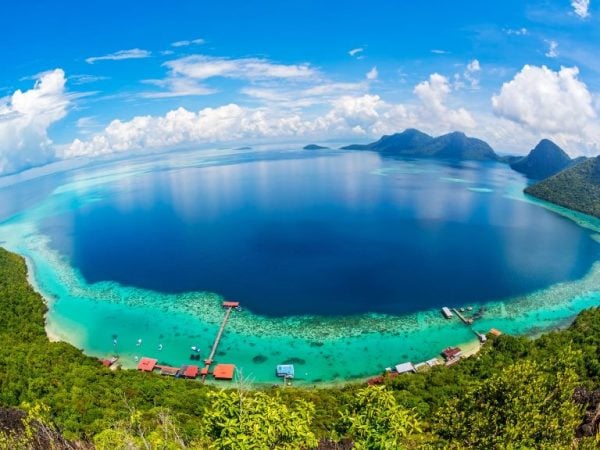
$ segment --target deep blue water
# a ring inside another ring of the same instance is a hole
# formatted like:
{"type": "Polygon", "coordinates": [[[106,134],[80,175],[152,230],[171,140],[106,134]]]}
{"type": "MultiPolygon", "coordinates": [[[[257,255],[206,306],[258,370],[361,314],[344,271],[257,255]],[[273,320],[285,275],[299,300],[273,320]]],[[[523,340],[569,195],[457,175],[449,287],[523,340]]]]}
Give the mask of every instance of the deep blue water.
{"type": "Polygon", "coordinates": [[[428,308],[487,301],[530,292],[555,283],[582,277],[599,257],[599,245],[590,238],[590,232],[564,218],[541,207],[505,196],[510,186],[524,187],[524,179],[504,165],[493,163],[466,163],[450,165],[431,161],[394,161],[369,152],[323,152],[256,154],[218,165],[156,171],[120,180],[84,195],[100,195],[100,200],[45,221],[42,231],[52,237],[52,246],[69,257],[88,282],[108,280],[163,292],[212,291],[242,302],[245,307],[257,313],[273,316],[304,314],[342,315],[369,312],[404,313],[428,308]],[[472,191],[468,188],[486,188],[493,192],[472,191]]]}

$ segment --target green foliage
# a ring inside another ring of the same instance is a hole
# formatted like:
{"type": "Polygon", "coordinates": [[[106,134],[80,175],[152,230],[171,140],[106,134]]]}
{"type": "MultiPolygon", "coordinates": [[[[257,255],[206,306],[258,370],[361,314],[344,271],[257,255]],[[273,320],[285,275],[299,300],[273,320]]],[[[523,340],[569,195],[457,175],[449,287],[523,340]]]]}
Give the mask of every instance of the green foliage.
{"type": "Polygon", "coordinates": [[[526,360],[509,366],[489,379],[477,384],[464,395],[449,402],[448,406],[441,409],[436,418],[436,426],[440,435],[449,441],[471,448],[485,449],[500,448],[571,448],[574,431],[581,418],[581,410],[571,400],[578,377],[571,368],[561,368],[565,361],[561,361],[549,372],[538,364],[526,360]]]}
{"type": "Polygon", "coordinates": [[[411,436],[422,431],[419,420],[414,412],[403,407],[398,404],[392,392],[384,387],[368,387],[358,391],[355,397],[342,414],[341,427],[342,435],[350,437],[354,441],[356,450],[365,449],[399,449],[406,448],[410,441],[411,436]]]}
{"type": "MultiPolygon", "coordinates": [[[[53,439],[57,442],[94,442],[97,448],[315,448],[319,439],[355,439],[357,448],[465,448],[558,448],[568,446],[583,415],[570,399],[576,382],[594,391],[600,384],[600,308],[582,312],[568,329],[547,334],[535,340],[507,336],[491,339],[479,354],[451,367],[436,367],[423,373],[403,375],[387,380],[385,388],[368,388],[355,384],[323,389],[297,388],[277,388],[261,391],[219,391],[196,382],[129,371],[111,371],[67,343],[49,343],[44,328],[45,307],[41,297],[27,284],[27,270],[22,258],[0,248],[0,388],[0,407],[27,408],[36,439],[53,439]]],[[[0,448],[31,448],[25,425],[17,430],[0,433],[0,448]]],[[[593,448],[597,443],[592,437],[578,442],[579,448],[593,448]]]]}
{"type": "Polygon", "coordinates": [[[526,193],[534,196],[546,201],[577,211],[600,218],[600,157],[596,157],[582,162],[532,186],[525,189],[526,193]]]}
{"type": "Polygon", "coordinates": [[[205,434],[211,441],[213,448],[225,449],[268,448],[286,449],[313,448],[317,446],[317,440],[310,428],[314,413],[314,405],[302,400],[297,400],[293,406],[289,407],[283,404],[277,396],[270,396],[263,392],[248,393],[240,390],[227,392],[226,391],[212,392],[210,396],[212,401],[211,407],[205,411],[203,419],[205,434]]]}

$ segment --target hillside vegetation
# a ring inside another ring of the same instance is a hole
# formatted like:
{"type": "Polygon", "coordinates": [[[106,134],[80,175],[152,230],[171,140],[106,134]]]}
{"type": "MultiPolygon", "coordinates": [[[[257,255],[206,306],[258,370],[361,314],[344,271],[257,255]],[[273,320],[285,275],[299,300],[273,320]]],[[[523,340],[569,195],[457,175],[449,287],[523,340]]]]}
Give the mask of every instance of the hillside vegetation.
{"type": "Polygon", "coordinates": [[[532,186],[527,187],[524,191],[528,194],[549,202],[577,211],[600,218],[600,157],[595,157],[584,161],[532,186]]]}
{"type": "Polygon", "coordinates": [[[510,163],[512,169],[522,173],[531,178],[541,180],[549,177],[559,172],[572,164],[572,160],[566,152],[550,140],[546,139],[542,139],[528,155],[517,159],[510,163]]]}
{"type": "Polygon", "coordinates": [[[555,449],[596,448],[599,394],[596,390],[600,381],[600,309],[582,312],[569,329],[547,334],[535,340],[505,336],[491,340],[480,354],[451,367],[438,367],[423,373],[398,376],[375,388],[357,384],[325,389],[275,388],[260,390],[247,389],[242,383],[224,391],[192,381],[130,371],[111,371],[67,343],[49,343],[44,332],[44,305],[40,296],[27,284],[26,267],[21,257],[0,249],[0,386],[0,448],[197,449],[211,448],[236,449],[332,449],[473,448],[477,449],[524,448],[555,449]]]}
{"type": "Polygon", "coordinates": [[[499,160],[498,156],[488,144],[480,139],[469,137],[461,132],[455,132],[437,137],[433,137],[415,129],[408,129],[400,133],[381,137],[378,141],[367,144],[354,144],[341,148],[348,150],[367,150],[380,152],[385,155],[435,158],[455,160],[499,160]]]}

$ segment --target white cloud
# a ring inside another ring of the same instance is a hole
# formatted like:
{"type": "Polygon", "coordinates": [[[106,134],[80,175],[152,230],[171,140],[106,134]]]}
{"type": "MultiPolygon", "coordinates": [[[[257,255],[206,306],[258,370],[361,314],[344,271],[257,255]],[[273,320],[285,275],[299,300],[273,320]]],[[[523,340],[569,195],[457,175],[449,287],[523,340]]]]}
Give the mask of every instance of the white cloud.
{"type": "Polygon", "coordinates": [[[506,29],[504,30],[506,34],[511,35],[522,36],[527,35],[529,34],[529,30],[527,28],[523,27],[522,28],[514,29],[506,29]]]}
{"type": "Polygon", "coordinates": [[[348,54],[353,57],[354,57],[359,54],[364,52],[364,48],[362,47],[357,47],[359,48],[354,48],[349,51],[348,54]]]}
{"type": "Polygon", "coordinates": [[[430,53],[442,55],[444,54],[448,54],[451,53],[445,50],[439,49],[433,49],[429,51],[432,52],[430,53]]]}
{"type": "Polygon", "coordinates": [[[109,77],[105,76],[90,75],[84,74],[69,75],[69,80],[72,84],[79,85],[87,84],[105,80],[109,79],[109,77]]]}
{"type": "Polygon", "coordinates": [[[134,59],[147,58],[151,56],[151,52],[137,48],[126,50],[121,50],[113,53],[101,56],[90,57],[86,59],[87,64],[92,64],[98,61],[113,60],[119,60],[134,59]]]}
{"type": "Polygon", "coordinates": [[[479,62],[477,59],[473,59],[467,66],[467,71],[471,73],[479,72],[481,69],[481,67],[479,62]]]}
{"type": "Polygon", "coordinates": [[[514,122],[538,134],[553,138],[564,145],[577,144],[589,149],[600,147],[600,129],[593,103],[593,97],[584,83],[578,79],[579,71],[577,67],[563,67],[558,71],[553,71],[545,66],[541,67],[526,65],[514,77],[511,81],[504,83],[499,93],[492,97],[493,110],[496,115],[514,122]]]}
{"type": "Polygon", "coordinates": [[[451,109],[446,106],[445,101],[452,89],[447,78],[437,73],[430,75],[429,79],[416,85],[413,92],[420,99],[422,104],[421,111],[423,116],[430,115],[430,120],[437,120],[440,124],[444,124],[452,128],[462,130],[471,128],[475,126],[475,121],[469,112],[465,108],[451,109]]]}
{"type": "Polygon", "coordinates": [[[478,60],[474,59],[466,65],[465,69],[462,74],[457,72],[454,76],[454,88],[459,89],[463,88],[467,85],[472,89],[479,89],[479,72],[481,72],[481,66],[478,60]]]}
{"type": "Polygon", "coordinates": [[[145,83],[161,87],[162,91],[152,92],[145,92],[141,95],[148,98],[158,98],[197,95],[207,95],[216,92],[216,90],[204,84],[207,79],[220,77],[250,81],[255,83],[275,80],[284,81],[305,81],[320,78],[320,73],[308,64],[283,64],[275,63],[266,59],[254,58],[243,58],[235,59],[198,55],[193,55],[169,61],[162,64],[170,70],[167,76],[164,80],[145,80],[145,83]]]}
{"type": "Polygon", "coordinates": [[[205,40],[201,38],[197,38],[199,39],[189,40],[185,40],[177,41],[172,43],[171,46],[176,47],[183,47],[193,45],[200,45],[205,44],[205,40]]]}
{"type": "Polygon", "coordinates": [[[553,40],[548,40],[544,41],[548,44],[548,50],[545,54],[545,56],[550,58],[554,58],[558,57],[558,42],[553,40]]]}
{"type": "Polygon", "coordinates": [[[34,166],[46,163],[53,159],[54,155],[51,141],[47,134],[48,128],[66,115],[69,102],[68,97],[65,92],[65,74],[60,68],[55,70],[40,74],[33,88],[24,92],[20,90],[15,91],[11,96],[0,100],[0,173],[5,174],[19,171],[34,166]]]}
{"type": "Polygon", "coordinates": [[[348,138],[352,136],[376,137],[384,133],[389,133],[416,126],[430,132],[445,132],[455,129],[470,129],[476,122],[465,108],[453,109],[444,103],[452,90],[446,78],[438,74],[434,74],[414,88],[417,104],[395,104],[386,102],[377,95],[370,94],[356,95],[345,94],[330,98],[332,94],[356,90],[360,85],[349,83],[333,83],[307,87],[302,91],[307,103],[298,106],[312,105],[316,98],[329,98],[328,110],[321,114],[311,115],[306,110],[296,111],[286,102],[291,92],[248,87],[245,93],[266,101],[270,107],[245,107],[234,103],[214,108],[206,108],[196,112],[181,108],[169,112],[162,116],[138,116],[128,121],[113,120],[103,131],[85,140],[77,139],[64,149],[62,154],[64,158],[85,155],[91,156],[119,152],[156,151],[184,145],[221,143],[269,141],[285,138],[348,138]]]}
{"type": "Polygon", "coordinates": [[[209,95],[218,92],[214,89],[210,88],[195,80],[183,77],[169,77],[163,80],[143,80],[144,83],[162,88],[162,90],[157,92],[151,91],[142,93],[141,96],[147,98],[169,98],[187,96],[198,96],[209,95]]]}
{"type": "Polygon", "coordinates": [[[586,18],[590,16],[589,10],[590,0],[572,0],[571,2],[571,6],[572,6],[575,13],[577,15],[582,18],[586,18]]]}
{"type": "Polygon", "coordinates": [[[232,59],[199,55],[190,56],[166,62],[164,65],[169,68],[173,76],[183,76],[195,79],[202,80],[214,77],[223,77],[252,80],[274,78],[287,79],[313,77],[317,72],[307,64],[277,64],[265,59],[251,58],[232,59]]]}
{"type": "Polygon", "coordinates": [[[251,86],[243,88],[241,92],[246,95],[262,102],[268,107],[294,109],[310,107],[315,105],[326,104],[344,95],[360,96],[368,91],[368,83],[364,82],[357,83],[347,82],[346,83],[321,81],[315,84],[313,84],[274,86],[270,85],[262,86],[251,86]]]}
{"type": "Polygon", "coordinates": [[[369,80],[376,80],[378,77],[378,72],[377,67],[374,66],[366,75],[366,78],[369,80]]]}

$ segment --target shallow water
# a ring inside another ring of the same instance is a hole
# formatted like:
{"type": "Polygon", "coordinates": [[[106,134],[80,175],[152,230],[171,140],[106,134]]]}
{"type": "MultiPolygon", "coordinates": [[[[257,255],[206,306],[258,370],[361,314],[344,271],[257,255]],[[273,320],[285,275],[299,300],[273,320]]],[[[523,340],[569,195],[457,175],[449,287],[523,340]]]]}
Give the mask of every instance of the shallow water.
{"type": "MultiPolygon", "coordinates": [[[[27,183],[2,189],[0,195],[8,199],[12,188],[31,201],[0,225],[2,244],[28,257],[34,283],[49,300],[48,330],[99,357],[118,351],[126,365],[134,365],[134,356],[154,356],[171,365],[189,362],[190,345],[200,346],[206,356],[222,317],[221,294],[241,301],[246,310],[232,316],[216,359],[234,363],[248,376],[259,382],[275,382],[274,365],[288,361],[295,364],[299,382],[311,383],[364,377],[405,359],[417,362],[437,355],[443,347],[472,340],[474,333],[457,320],[445,321],[438,312],[439,306],[486,305],[489,310],[474,327],[481,332],[493,327],[512,333],[534,333],[565,324],[582,308],[598,304],[599,255],[595,220],[588,220],[588,229],[527,199],[520,193],[526,181],[503,165],[474,163],[447,165],[430,161],[395,161],[367,152],[194,152],[79,170],[43,181],[45,196],[27,195],[27,183]]],[[[30,186],[37,192],[40,180],[30,186]]]]}

